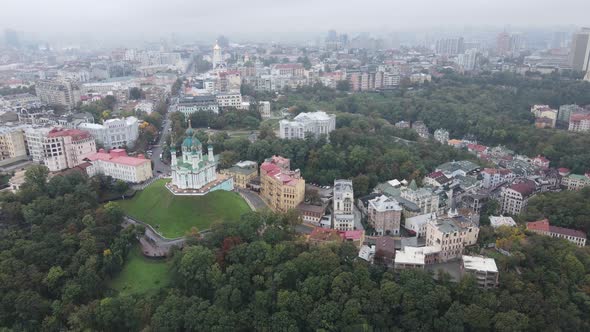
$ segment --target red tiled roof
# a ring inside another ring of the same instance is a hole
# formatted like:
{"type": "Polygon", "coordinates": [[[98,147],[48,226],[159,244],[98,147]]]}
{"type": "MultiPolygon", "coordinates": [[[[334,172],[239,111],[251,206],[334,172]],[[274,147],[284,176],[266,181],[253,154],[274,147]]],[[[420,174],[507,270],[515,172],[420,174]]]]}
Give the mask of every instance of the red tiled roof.
{"type": "Polygon", "coordinates": [[[340,235],[343,240],[360,240],[362,237],[364,233],[364,231],[360,230],[352,230],[348,231],[339,231],[339,233],[340,235]]]}
{"type": "Polygon", "coordinates": [[[91,161],[101,160],[111,162],[116,164],[120,164],[130,166],[138,166],[145,163],[149,163],[150,161],[144,158],[128,157],[124,149],[113,149],[108,153],[104,152],[104,149],[102,149],[97,152],[88,156],[87,159],[91,161]]]}
{"type": "Polygon", "coordinates": [[[538,220],[540,221],[530,222],[527,223],[527,229],[534,231],[539,231],[552,233],[581,238],[586,238],[586,234],[584,232],[572,229],[561,227],[555,226],[551,226],[548,219],[538,220]]]}
{"type": "Polygon", "coordinates": [[[570,122],[575,122],[585,120],[590,120],[590,114],[585,114],[575,113],[577,114],[572,114],[570,117],[570,122]]]}
{"type": "Polygon", "coordinates": [[[434,179],[445,175],[440,171],[436,171],[434,172],[433,172],[427,175],[427,177],[431,178],[435,178],[434,179]]]}
{"type": "Polygon", "coordinates": [[[567,236],[571,236],[581,238],[586,238],[586,234],[584,232],[576,230],[561,227],[555,226],[550,226],[549,229],[551,233],[555,233],[560,234],[567,236]]]}
{"type": "Polygon", "coordinates": [[[311,240],[320,241],[338,241],[342,239],[338,231],[333,229],[328,229],[317,227],[315,227],[309,236],[310,241],[311,240]]]}
{"type": "Polygon", "coordinates": [[[548,232],[549,230],[549,223],[548,219],[544,219],[542,220],[531,222],[527,222],[527,229],[537,231],[541,231],[548,232]]]}
{"type": "Polygon", "coordinates": [[[48,137],[58,137],[71,136],[74,141],[80,140],[87,139],[91,137],[90,133],[86,131],[75,129],[70,129],[54,128],[48,133],[48,137]]]}
{"type": "Polygon", "coordinates": [[[528,180],[523,182],[512,184],[509,188],[513,190],[518,192],[523,195],[523,197],[529,196],[534,192],[535,188],[535,184],[532,180],[528,180]]]}
{"type": "Polygon", "coordinates": [[[467,146],[468,150],[472,150],[480,152],[485,152],[483,151],[487,150],[487,147],[482,145],[476,144],[468,144],[467,146]]]}

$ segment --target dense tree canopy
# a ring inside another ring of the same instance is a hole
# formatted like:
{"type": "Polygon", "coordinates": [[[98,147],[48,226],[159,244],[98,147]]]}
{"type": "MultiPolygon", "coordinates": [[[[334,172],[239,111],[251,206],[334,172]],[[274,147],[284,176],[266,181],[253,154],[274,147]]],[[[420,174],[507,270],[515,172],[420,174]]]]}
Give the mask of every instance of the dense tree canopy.
{"type": "Polygon", "coordinates": [[[546,218],[550,221],[551,225],[564,227],[578,229],[590,234],[590,219],[588,216],[590,213],[590,188],[588,187],[578,191],[564,191],[556,193],[547,193],[535,196],[530,200],[525,214],[522,219],[528,221],[534,221],[546,218]]]}
{"type": "Polygon", "coordinates": [[[0,326],[18,330],[59,330],[65,327],[70,317],[79,306],[104,295],[105,280],[117,273],[123,264],[128,250],[135,237],[132,229],[121,231],[122,211],[112,203],[100,207],[97,202],[97,192],[83,175],[56,176],[47,182],[47,172],[45,166],[36,166],[28,170],[23,188],[17,194],[3,193],[0,198],[0,326]]]}
{"type": "Polygon", "coordinates": [[[486,145],[505,145],[518,153],[533,156],[541,153],[551,160],[553,166],[567,167],[578,173],[582,173],[590,168],[590,135],[569,132],[559,129],[538,129],[534,127],[534,118],[530,111],[530,107],[535,104],[547,104],[555,108],[565,104],[590,105],[590,83],[559,78],[529,79],[510,74],[483,75],[471,78],[449,74],[429,85],[417,90],[402,89],[386,93],[359,93],[351,95],[321,86],[305,87],[292,91],[276,103],[277,108],[296,106],[307,111],[323,110],[333,112],[361,114],[368,118],[383,119],[392,124],[401,120],[410,121],[422,120],[430,129],[431,133],[438,128],[446,128],[453,138],[462,138],[468,134],[475,135],[479,142],[486,145]]]}

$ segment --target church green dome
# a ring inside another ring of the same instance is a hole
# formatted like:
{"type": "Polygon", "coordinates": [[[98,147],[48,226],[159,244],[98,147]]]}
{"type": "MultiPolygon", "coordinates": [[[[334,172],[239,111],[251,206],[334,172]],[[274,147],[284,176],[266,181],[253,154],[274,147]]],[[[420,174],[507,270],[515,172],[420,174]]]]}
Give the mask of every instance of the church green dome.
{"type": "Polygon", "coordinates": [[[182,144],[183,147],[191,148],[196,147],[194,148],[200,149],[202,148],[202,144],[199,139],[195,136],[187,136],[184,140],[182,144]]]}

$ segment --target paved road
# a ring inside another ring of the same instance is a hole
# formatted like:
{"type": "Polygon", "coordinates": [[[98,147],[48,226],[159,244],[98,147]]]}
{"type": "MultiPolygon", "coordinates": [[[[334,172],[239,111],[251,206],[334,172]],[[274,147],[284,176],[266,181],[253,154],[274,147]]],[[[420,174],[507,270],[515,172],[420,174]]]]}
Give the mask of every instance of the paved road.
{"type": "Polygon", "coordinates": [[[268,207],[267,205],[258,194],[253,192],[249,190],[241,189],[237,188],[237,192],[238,191],[247,198],[254,207],[257,210],[261,210],[268,207]]]}
{"type": "Polygon", "coordinates": [[[168,174],[170,171],[170,166],[162,162],[160,158],[160,154],[161,154],[163,150],[163,146],[165,143],[165,138],[169,133],[170,123],[169,117],[170,111],[166,113],[166,117],[163,122],[163,129],[161,130],[161,134],[159,138],[158,144],[152,147],[152,155],[151,159],[154,165],[154,175],[163,174],[168,174]]]}
{"type": "Polygon", "coordinates": [[[354,226],[356,230],[364,230],[364,226],[363,226],[361,221],[362,215],[361,213],[356,206],[357,205],[353,205],[354,221],[354,226]]]}

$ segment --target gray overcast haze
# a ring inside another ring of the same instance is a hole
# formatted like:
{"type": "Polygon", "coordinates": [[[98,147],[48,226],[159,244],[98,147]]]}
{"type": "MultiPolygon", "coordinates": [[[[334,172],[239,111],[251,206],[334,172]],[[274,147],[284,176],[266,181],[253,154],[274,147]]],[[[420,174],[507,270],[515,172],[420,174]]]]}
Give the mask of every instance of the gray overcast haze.
{"type": "Polygon", "coordinates": [[[590,0],[562,0],[558,1],[536,0],[419,0],[412,1],[382,0],[347,1],[337,0],[258,0],[194,1],[172,0],[31,0],[0,0],[0,28],[11,28],[39,38],[51,39],[88,36],[88,38],[113,37],[122,38],[155,38],[172,34],[181,38],[207,39],[223,33],[231,37],[260,39],[288,35],[309,35],[333,29],[345,32],[358,32],[417,31],[432,28],[442,28],[459,29],[467,26],[520,27],[540,27],[572,25],[581,26],[590,24],[590,0]]]}

